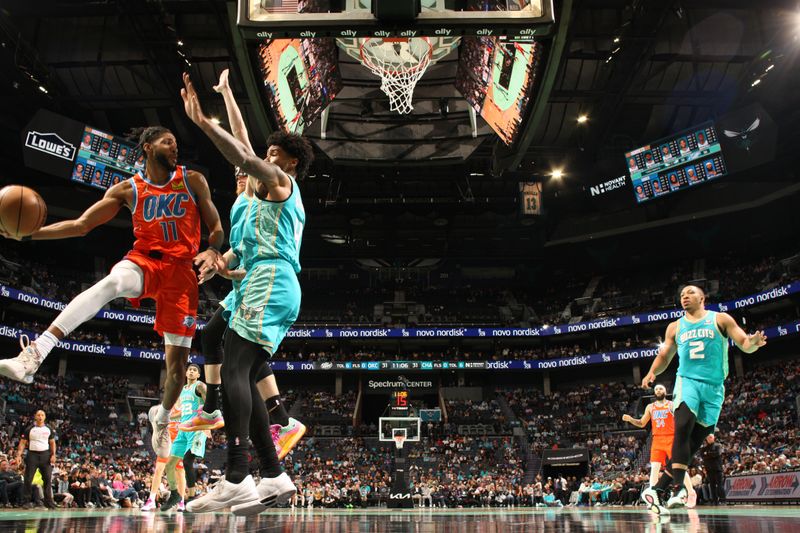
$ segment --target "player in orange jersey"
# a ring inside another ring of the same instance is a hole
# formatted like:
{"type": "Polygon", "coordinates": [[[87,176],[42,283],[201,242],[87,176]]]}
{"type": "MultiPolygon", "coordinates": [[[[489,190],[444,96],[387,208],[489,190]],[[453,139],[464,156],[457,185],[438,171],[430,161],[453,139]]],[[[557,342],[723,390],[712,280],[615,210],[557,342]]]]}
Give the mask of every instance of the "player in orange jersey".
{"type": "MultiPolygon", "coordinates": [[[[151,479],[150,493],[147,499],[140,509],[142,511],[154,511],[158,508],[157,501],[162,479],[165,473],[169,458],[165,457],[157,457],[154,474],[151,479]]],[[[168,432],[171,443],[178,437],[181,412],[179,402],[174,405],[170,411],[169,417],[168,432]]],[[[178,461],[176,466],[178,490],[181,494],[186,492],[186,481],[184,465],[182,461],[178,461]]],[[[182,513],[185,507],[181,501],[177,510],[182,513]]]]}
{"type": "MultiPolygon", "coordinates": [[[[650,422],[651,426],[652,439],[650,459],[651,471],[649,481],[649,489],[653,489],[659,478],[660,469],[667,466],[667,462],[671,459],[675,427],[672,401],[666,399],[666,388],[660,384],[655,387],[655,401],[647,405],[643,416],[639,419],[635,419],[629,415],[623,415],[622,420],[642,429],[650,422]]],[[[687,507],[694,507],[696,503],[696,494],[687,476],[684,483],[689,495],[687,507]]]]}
{"type": "Polygon", "coordinates": [[[168,129],[156,126],[133,132],[146,158],[145,170],[108,189],[103,198],[91,206],[78,218],[45,226],[25,239],[42,240],[83,236],[96,227],[109,222],[124,206],[131,210],[135,240],[133,248],[103,279],[79,295],[64,309],[47,330],[31,344],[26,336],[21,337],[22,351],[17,357],[0,361],[0,375],[31,384],[35,372],[55,345],[111,301],[120,297],[130,298],[136,305],[141,298],[153,298],[156,302],[155,330],[164,337],[167,373],[161,405],[151,408],[150,419],[153,430],[152,443],[158,457],[167,457],[171,448],[167,428],[170,407],[177,401],[183,384],[192,338],[195,332],[198,297],[198,282],[192,266],[213,266],[220,257],[219,249],[224,241],[224,233],[206,181],[202,174],[177,165],[178,150],[176,138],[168,129]],[[201,218],[209,230],[208,249],[199,253],[201,218]]]}

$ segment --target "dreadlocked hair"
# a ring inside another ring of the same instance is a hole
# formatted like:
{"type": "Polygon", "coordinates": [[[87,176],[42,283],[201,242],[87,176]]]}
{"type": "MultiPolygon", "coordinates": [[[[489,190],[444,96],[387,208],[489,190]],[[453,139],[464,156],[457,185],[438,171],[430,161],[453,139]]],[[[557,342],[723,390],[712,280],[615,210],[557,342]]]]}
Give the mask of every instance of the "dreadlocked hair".
{"type": "Polygon", "coordinates": [[[144,144],[153,142],[164,134],[172,133],[170,129],[160,126],[149,126],[147,127],[131,128],[125,136],[129,140],[137,144],[137,149],[142,153],[144,144]]]}
{"type": "Polygon", "coordinates": [[[310,166],[314,159],[314,153],[310,142],[304,136],[278,131],[271,134],[267,140],[267,146],[278,146],[286,152],[290,156],[298,160],[296,167],[296,179],[303,179],[306,175],[310,166]]]}

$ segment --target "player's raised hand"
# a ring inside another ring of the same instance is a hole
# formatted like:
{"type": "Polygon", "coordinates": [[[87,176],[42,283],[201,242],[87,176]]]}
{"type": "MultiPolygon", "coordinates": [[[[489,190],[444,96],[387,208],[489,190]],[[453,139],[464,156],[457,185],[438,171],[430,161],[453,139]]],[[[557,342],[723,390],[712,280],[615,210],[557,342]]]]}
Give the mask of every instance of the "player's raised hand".
{"type": "Polygon", "coordinates": [[[228,81],[229,73],[229,69],[224,69],[220,75],[219,80],[217,85],[213,86],[213,90],[218,93],[222,93],[225,90],[230,90],[230,86],[228,81]]]}
{"type": "Polygon", "coordinates": [[[198,254],[194,257],[193,262],[198,271],[198,283],[201,284],[211,279],[217,273],[218,269],[217,263],[220,256],[219,252],[209,249],[198,254]]]}
{"type": "Polygon", "coordinates": [[[643,389],[650,389],[652,385],[652,384],[656,379],[656,375],[652,372],[648,372],[648,374],[644,377],[642,381],[641,386],[643,389]]]}
{"type": "Polygon", "coordinates": [[[752,334],[748,336],[748,340],[751,346],[755,346],[759,348],[765,346],[767,338],[763,331],[757,331],[752,334]]]}
{"type": "Polygon", "coordinates": [[[184,73],[183,76],[184,87],[181,91],[181,96],[183,100],[186,114],[196,125],[201,125],[207,120],[204,114],[196,91],[188,73],[184,73]]]}

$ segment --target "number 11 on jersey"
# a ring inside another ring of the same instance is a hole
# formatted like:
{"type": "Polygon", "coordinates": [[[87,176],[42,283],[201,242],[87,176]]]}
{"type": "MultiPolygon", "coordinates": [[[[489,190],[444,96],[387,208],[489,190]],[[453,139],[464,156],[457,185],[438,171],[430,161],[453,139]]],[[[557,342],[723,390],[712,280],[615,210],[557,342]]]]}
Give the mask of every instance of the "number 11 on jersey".
{"type": "Polygon", "coordinates": [[[177,226],[175,221],[171,221],[167,222],[159,222],[163,233],[164,240],[165,242],[176,241],[178,240],[177,226]]]}

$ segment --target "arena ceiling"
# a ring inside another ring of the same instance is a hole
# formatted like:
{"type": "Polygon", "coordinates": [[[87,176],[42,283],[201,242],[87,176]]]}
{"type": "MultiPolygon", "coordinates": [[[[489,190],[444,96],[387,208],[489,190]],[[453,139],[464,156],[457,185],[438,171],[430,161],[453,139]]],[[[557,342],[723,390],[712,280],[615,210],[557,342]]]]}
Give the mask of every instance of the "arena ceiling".
{"type": "MultiPolygon", "coordinates": [[[[483,125],[477,138],[447,138],[467,121],[466,103],[453,88],[457,59],[453,54],[433,67],[420,84],[418,112],[404,120],[383,109],[377,79],[341,53],[345,89],[330,114],[328,133],[336,142],[317,140],[318,162],[303,190],[313,214],[313,239],[330,242],[329,236],[342,237],[353,256],[399,253],[444,256],[455,240],[502,241],[504,253],[514,254],[522,238],[536,249],[559,233],[559,223],[569,216],[608,209],[587,199],[587,186],[624,173],[623,151],[704,121],[753,100],[761,101],[779,121],[782,146],[778,146],[778,158],[793,158],[798,139],[796,35],[800,26],[793,1],[710,0],[702,2],[618,0],[557,0],[555,16],[566,23],[553,84],[541,92],[546,102],[537,121],[530,121],[514,151],[508,149],[483,125]],[[335,161],[330,158],[347,138],[358,144],[365,159],[372,157],[369,146],[359,142],[360,131],[376,131],[407,151],[431,154],[422,161],[335,161]],[[520,218],[516,189],[521,179],[544,180],[549,216],[536,221],[520,218]],[[563,184],[549,181],[554,168],[565,170],[563,184]],[[437,106],[441,97],[448,97],[450,112],[444,117],[437,106]],[[361,112],[364,99],[377,102],[366,119],[361,112]],[[775,65],[765,77],[765,56],[775,65]],[[448,158],[453,153],[467,155],[462,162],[448,158]],[[589,119],[581,125],[576,118],[585,114],[589,119]]],[[[263,124],[242,86],[229,11],[232,3],[221,0],[38,0],[5,0],[0,7],[0,67],[5,75],[0,90],[5,105],[0,115],[3,145],[19,144],[18,133],[36,108],[45,107],[109,131],[120,133],[133,126],[158,123],[171,127],[180,139],[182,158],[208,168],[211,185],[222,192],[229,187],[230,167],[183,114],[179,93],[181,72],[189,68],[210,114],[225,117],[221,101],[211,89],[221,69],[231,68],[233,85],[248,124],[263,124]]],[[[649,221],[674,215],[678,202],[666,201],[637,215],[649,221]]],[[[777,181],[795,179],[778,172],[770,176],[777,181]]]]}

